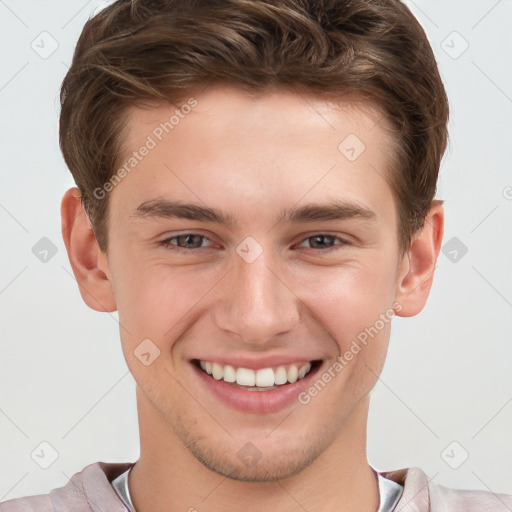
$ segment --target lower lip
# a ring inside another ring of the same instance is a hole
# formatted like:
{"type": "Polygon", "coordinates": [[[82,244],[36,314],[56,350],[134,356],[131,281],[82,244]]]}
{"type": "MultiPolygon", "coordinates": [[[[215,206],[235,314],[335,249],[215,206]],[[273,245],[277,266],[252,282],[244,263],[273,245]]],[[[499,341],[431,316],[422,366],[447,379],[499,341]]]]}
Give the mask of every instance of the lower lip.
{"type": "Polygon", "coordinates": [[[192,366],[197,375],[207,388],[221,401],[232,408],[244,412],[261,414],[277,412],[289,406],[298,400],[298,395],[310,387],[312,378],[318,371],[322,364],[316,366],[303,378],[292,384],[283,385],[276,389],[265,391],[250,391],[238,388],[221,380],[217,380],[204,372],[193,363],[192,366]]]}

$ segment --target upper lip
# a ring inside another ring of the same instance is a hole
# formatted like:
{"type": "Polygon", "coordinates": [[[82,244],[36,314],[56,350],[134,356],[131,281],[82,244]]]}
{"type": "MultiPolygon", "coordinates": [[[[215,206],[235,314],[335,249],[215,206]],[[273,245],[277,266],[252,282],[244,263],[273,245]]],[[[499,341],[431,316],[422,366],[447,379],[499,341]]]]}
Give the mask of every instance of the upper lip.
{"type": "Polygon", "coordinates": [[[267,356],[252,357],[248,356],[226,357],[210,356],[203,356],[196,358],[194,360],[216,363],[223,365],[230,365],[236,368],[242,367],[255,370],[265,368],[291,365],[292,364],[306,363],[320,360],[320,358],[310,357],[306,356],[302,357],[296,356],[271,355],[267,356]]]}

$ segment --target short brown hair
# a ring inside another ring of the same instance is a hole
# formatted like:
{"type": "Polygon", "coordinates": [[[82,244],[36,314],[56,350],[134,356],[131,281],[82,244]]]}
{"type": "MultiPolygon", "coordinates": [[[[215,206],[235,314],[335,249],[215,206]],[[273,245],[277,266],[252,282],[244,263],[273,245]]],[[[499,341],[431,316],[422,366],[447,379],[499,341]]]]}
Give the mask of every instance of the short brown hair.
{"type": "Polygon", "coordinates": [[[81,192],[83,205],[90,219],[100,248],[107,251],[108,197],[98,200],[93,191],[110,180],[119,165],[123,152],[121,137],[125,114],[129,107],[148,100],[166,101],[176,104],[198,87],[214,83],[232,83],[258,94],[279,87],[333,97],[354,96],[377,104],[396,134],[388,180],[395,198],[399,222],[398,236],[401,249],[406,251],[414,233],[421,227],[434,200],[440,163],[447,144],[448,101],[432,50],[424,31],[409,9],[397,0],[118,0],[87,21],[77,44],[72,63],[61,87],[60,143],[65,160],[81,192]]]}

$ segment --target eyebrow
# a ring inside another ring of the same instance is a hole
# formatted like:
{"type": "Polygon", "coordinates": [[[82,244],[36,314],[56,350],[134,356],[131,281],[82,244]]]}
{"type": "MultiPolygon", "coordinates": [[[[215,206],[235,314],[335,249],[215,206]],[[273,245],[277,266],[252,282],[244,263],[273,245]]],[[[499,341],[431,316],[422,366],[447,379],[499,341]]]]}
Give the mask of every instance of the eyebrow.
{"type": "MultiPolygon", "coordinates": [[[[193,203],[187,203],[159,198],[143,202],[135,210],[134,217],[145,218],[159,218],[164,219],[177,218],[215,223],[230,226],[237,225],[237,219],[233,214],[227,213],[215,208],[208,207],[193,203]]],[[[280,215],[277,222],[298,223],[306,223],[319,221],[342,220],[357,218],[376,221],[376,214],[371,210],[358,204],[344,201],[332,201],[324,204],[313,203],[281,210],[280,215]]]]}

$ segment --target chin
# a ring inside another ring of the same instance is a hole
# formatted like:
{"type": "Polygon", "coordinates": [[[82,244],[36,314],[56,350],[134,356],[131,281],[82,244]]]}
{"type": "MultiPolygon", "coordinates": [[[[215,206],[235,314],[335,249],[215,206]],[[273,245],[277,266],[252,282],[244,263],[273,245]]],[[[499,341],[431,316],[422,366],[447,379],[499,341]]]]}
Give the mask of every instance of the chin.
{"type": "Polygon", "coordinates": [[[273,482],[291,477],[299,473],[309,466],[328,446],[328,444],[311,442],[304,444],[298,435],[293,446],[283,446],[283,442],[270,444],[260,451],[257,446],[265,445],[265,438],[254,443],[247,441],[230,440],[224,448],[219,444],[211,444],[205,437],[193,439],[187,436],[183,440],[189,451],[200,463],[213,472],[236,481],[253,482],[273,482]]]}

